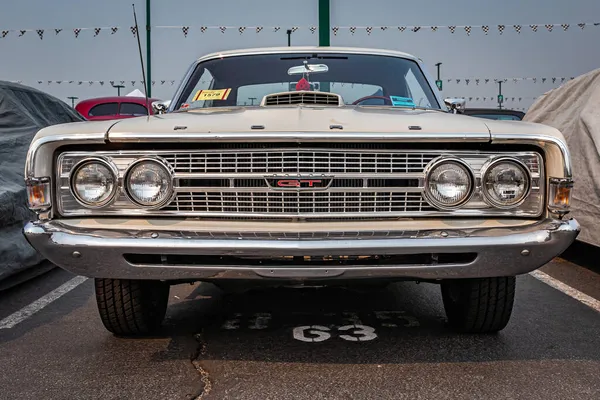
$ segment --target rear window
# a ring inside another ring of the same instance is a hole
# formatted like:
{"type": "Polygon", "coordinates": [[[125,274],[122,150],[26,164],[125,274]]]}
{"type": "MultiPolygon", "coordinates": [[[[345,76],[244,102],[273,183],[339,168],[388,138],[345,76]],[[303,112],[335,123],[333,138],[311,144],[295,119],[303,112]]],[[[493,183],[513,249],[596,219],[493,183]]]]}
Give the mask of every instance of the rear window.
{"type": "Polygon", "coordinates": [[[497,120],[513,120],[517,121],[521,120],[521,118],[515,115],[505,114],[471,114],[471,116],[488,119],[497,120]]]}
{"type": "Polygon", "coordinates": [[[147,115],[147,109],[142,105],[136,103],[132,103],[124,102],[125,103],[121,103],[119,115],[123,115],[140,116],[147,115]]]}
{"type": "Polygon", "coordinates": [[[118,111],[118,103],[114,102],[116,103],[109,103],[99,104],[93,107],[89,112],[89,116],[106,116],[117,115],[118,111]]]}

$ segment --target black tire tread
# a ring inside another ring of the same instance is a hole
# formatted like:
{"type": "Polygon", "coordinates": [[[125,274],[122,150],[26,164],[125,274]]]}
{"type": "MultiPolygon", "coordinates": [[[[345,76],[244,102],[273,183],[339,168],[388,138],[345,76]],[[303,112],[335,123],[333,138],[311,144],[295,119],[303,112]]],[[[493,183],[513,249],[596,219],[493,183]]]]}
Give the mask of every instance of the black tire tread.
{"type": "Polygon", "coordinates": [[[449,323],[453,328],[466,333],[493,333],[504,329],[510,320],[514,303],[516,281],[515,277],[496,277],[492,278],[468,279],[442,282],[442,295],[449,323]],[[450,294],[451,290],[458,291],[458,300],[453,299],[450,294]]]}
{"type": "Polygon", "coordinates": [[[106,329],[117,335],[126,336],[146,335],[154,333],[160,326],[166,312],[169,289],[169,285],[163,282],[151,281],[103,279],[95,279],[96,298],[101,319],[106,329]]]}

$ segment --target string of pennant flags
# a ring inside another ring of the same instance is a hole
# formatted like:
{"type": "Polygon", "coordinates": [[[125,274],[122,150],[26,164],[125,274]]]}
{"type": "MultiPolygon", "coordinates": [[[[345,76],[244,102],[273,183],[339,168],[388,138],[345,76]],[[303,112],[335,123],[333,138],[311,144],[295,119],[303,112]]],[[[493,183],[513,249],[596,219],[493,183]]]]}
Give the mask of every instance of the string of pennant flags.
{"type": "MultiPolygon", "coordinates": [[[[518,78],[499,78],[495,79],[491,78],[446,78],[447,83],[452,83],[470,85],[480,85],[495,84],[499,82],[507,83],[510,82],[516,83],[525,81],[529,81],[534,83],[549,84],[563,83],[566,81],[575,79],[575,77],[539,77],[520,77],[518,78]]],[[[35,83],[39,85],[89,85],[89,86],[97,84],[101,85],[108,84],[112,86],[116,84],[124,85],[130,83],[132,87],[138,84],[143,85],[144,80],[37,80],[33,81],[25,81],[25,83],[35,83]]],[[[152,80],[150,85],[155,86],[174,85],[178,80],[171,80],[152,80]]],[[[23,80],[12,81],[21,84],[23,80]]],[[[203,81],[199,83],[209,83],[203,81]]]]}
{"type": "MultiPolygon", "coordinates": [[[[572,28],[582,30],[588,27],[600,27],[600,22],[582,22],[574,24],[565,23],[555,24],[518,24],[508,25],[504,24],[490,25],[456,25],[412,26],[408,25],[402,26],[334,26],[330,28],[332,33],[336,36],[343,31],[347,31],[353,35],[360,32],[370,35],[376,32],[396,31],[400,33],[409,32],[415,33],[428,31],[435,32],[464,33],[468,36],[478,31],[482,32],[486,35],[495,32],[501,35],[509,30],[520,34],[525,31],[530,31],[536,33],[542,31],[561,31],[565,32],[572,28]]],[[[102,34],[114,35],[119,32],[129,32],[136,37],[138,28],[134,26],[127,27],[109,26],[107,27],[54,28],[48,29],[44,28],[32,29],[10,29],[0,30],[0,38],[6,38],[10,36],[23,37],[27,34],[35,33],[42,41],[48,34],[56,36],[70,33],[77,39],[83,33],[89,33],[94,37],[98,37],[102,34]]],[[[236,32],[240,34],[251,33],[277,32],[290,29],[292,33],[299,31],[307,31],[314,34],[319,30],[319,26],[292,26],[291,28],[279,26],[187,26],[160,25],[151,27],[151,29],[171,29],[180,30],[185,38],[192,32],[205,33],[212,30],[217,30],[224,34],[228,32],[236,32]]]]}
{"type": "MultiPolygon", "coordinates": [[[[456,96],[458,97],[451,96],[452,98],[456,98],[466,100],[470,102],[475,101],[479,102],[480,101],[486,102],[487,101],[492,101],[497,102],[497,95],[485,97],[477,96],[456,96]]],[[[503,99],[504,102],[518,102],[536,100],[537,97],[508,97],[505,96],[503,99]]]]}

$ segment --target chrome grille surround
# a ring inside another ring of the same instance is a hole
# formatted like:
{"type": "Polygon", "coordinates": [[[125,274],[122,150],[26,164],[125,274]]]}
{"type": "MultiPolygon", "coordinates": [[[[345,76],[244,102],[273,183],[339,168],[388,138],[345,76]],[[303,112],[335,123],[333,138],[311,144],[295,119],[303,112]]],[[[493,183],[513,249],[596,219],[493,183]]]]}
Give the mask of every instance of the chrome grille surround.
{"type": "Polygon", "coordinates": [[[177,150],[135,151],[67,152],[58,155],[56,187],[57,211],[62,216],[105,215],[251,218],[316,218],[321,219],[468,216],[506,216],[539,217],[543,211],[545,191],[543,160],[540,154],[533,152],[499,152],[412,150],[344,149],[268,148],[264,149],[177,150]],[[445,211],[434,208],[424,199],[425,169],[430,162],[440,156],[453,156],[461,159],[473,170],[476,188],[470,200],[459,209],[445,211]],[[512,209],[500,209],[492,207],[485,202],[480,189],[482,168],[487,162],[499,156],[514,157],[526,165],[531,174],[531,191],[527,198],[519,207],[512,209]],[[131,202],[122,188],[125,171],[137,159],[150,156],[160,157],[168,163],[174,174],[173,184],[175,195],[171,202],[159,209],[143,209],[131,202]],[[103,209],[85,209],[74,199],[69,187],[69,176],[73,166],[83,159],[92,156],[102,156],[111,161],[119,172],[119,192],[115,201],[103,209]],[[328,188],[280,190],[269,187],[266,177],[288,177],[292,179],[305,178],[334,177],[328,188]]]}

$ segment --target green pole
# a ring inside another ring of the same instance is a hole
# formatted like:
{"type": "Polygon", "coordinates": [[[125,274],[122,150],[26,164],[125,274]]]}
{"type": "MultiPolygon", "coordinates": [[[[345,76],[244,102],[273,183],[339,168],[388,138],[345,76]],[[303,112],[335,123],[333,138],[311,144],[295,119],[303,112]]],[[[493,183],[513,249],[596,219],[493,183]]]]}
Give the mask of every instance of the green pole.
{"type": "Polygon", "coordinates": [[[319,0],[319,46],[330,46],[330,0],[319,0]]]}
{"type": "Polygon", "coordinates": [[[146,81],[147,93],[148,97],[151,97],[151,46],[151,0],[146,0],[146,39],[147,61],[147,74],[146,81]]]}

